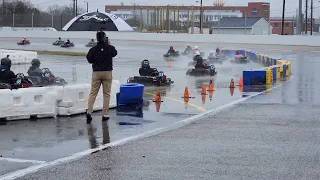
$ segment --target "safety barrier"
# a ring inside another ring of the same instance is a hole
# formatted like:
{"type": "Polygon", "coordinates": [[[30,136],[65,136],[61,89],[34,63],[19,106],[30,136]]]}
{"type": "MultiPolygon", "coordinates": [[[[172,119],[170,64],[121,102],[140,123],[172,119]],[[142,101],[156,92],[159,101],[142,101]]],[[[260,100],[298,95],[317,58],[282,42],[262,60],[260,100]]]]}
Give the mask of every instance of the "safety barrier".
{"type": "MultiPolygon", "coordinates": [[[[0,104],[0,119],[10,120],[27,119],[32,118],[53,117],[57,115],[66,116],[84,113],[86,111],[89,93],[90,91],[90,84],[79,84],[81,85],[59,86],[42,87],[32,88],[24,88],[16,90],[12,90],[4,89],[0,90],[0,95],[1,99],[0,104]]],[[[113,80],[110,96],[110,108],[116,108],[116,95],[120,90],[120,82],[117,80],[113,80]]],[[[97,96],[94,108],[95,111],[102,109],[103,103],[103,94],[101,89],[97,96]]]]}
{"type": "Polygon", "coordinates": [[[26,51],[10,50],[0,49],[0,59],[8,56],[6,55],[8,55],[12,62],[12,64],[30,64],[32,59],[38,58],[37,57],[37,52],[26,51]]]}
{"type": "Polygon", "coordinates": [[[290,61],[279,58],[272,58],[267,56],[263,54],[258,53],[254,51],[239,49],[222,49],[221,52],[225,55],[234,57],[236,51],[239,51],[241,55],[247,56],[249,60],[258,63],[262,64],[264,67],[260,69],[256,70],[247,70],[243,71],[243,85],[270,85],[274,82],[284,77],[290,76],[291,74],[291,63],[290,61]]]}
{"type": "MultiPolygon", "coordinates": [[[[81,84],[77,85],[69,86],[64,87],[62,95],[62,99],[59,99],[57,105],[57,115],[66,116],[78,114],[83,113],[85,112],[87,108],[89,95],[90,91],[90,84],[81,84]]],[[[110,108],[112,108],[116,107],[116,94],[119,92],[120,88],[120,82],[117,80],[113,80],[110,96],[110,108]]],[[[101,89],[98,94],[95,102],[94,109],[95,111],[100,110],[102,109],[103,103],[103,93],[101,89]]]]}
{"type": "Polygon", "coordinates": [[[56,100],[59,96],[58,92],[64,88],[62,87],[40,87],[36,88],[25,88],[14,90],[7,90],[9,89],[0,90],[0,95],[1,99],[0,104],[0,118],[5,118],[9,120],[12,119],[28,119],[34,117],[51,117],[56,115],[56,100]]]}

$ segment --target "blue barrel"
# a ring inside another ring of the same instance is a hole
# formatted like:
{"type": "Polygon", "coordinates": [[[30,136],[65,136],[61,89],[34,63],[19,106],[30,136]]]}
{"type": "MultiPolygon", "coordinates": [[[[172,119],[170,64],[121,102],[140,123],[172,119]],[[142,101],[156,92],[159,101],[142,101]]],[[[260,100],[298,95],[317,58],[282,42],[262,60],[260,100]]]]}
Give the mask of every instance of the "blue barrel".
{"type": "Polygon", "coordinates": [[[243,84],[246,85],[265,85],[266,83],[266,71],[264,70],[245,70],[247,71],[243,71],[243,84]]]}
{"type": "Polygon", "coordinates": [[[133,83],[126,83],[128,84],[124,84],[120,85],[120,92],[117,99],[117,104],[120,105],[140,104],[144,103],[143,102],[144,86],[143,84],[133,83]]]}

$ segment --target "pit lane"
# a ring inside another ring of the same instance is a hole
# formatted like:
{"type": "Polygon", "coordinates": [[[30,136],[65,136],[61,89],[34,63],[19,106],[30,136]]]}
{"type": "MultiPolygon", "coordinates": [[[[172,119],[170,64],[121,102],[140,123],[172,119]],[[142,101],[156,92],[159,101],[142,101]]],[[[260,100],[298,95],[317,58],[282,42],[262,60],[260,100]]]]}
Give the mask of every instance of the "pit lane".
{"type": "MultiPolygon", "coordinates": [[[[108,123],[108,127],[101,125],[100,112],[94,113],[94,120],[92,126],[87,126],[83,115],[76,116],[69,118],[57,118],[41,119],[37,121],[19,121],[9,122],[5,125],[0,127],[0,134],[3,140],[0,143],[0,154],[4,159],[0,160],[5,165],[0,170],[1,175],[33,165],[33,161],[28,162],[22,160],[52,161],[62,157],[66,157],[78,152],[95,147],[106,142],[109,137],[105,135],[110,133],[110,142],[114,141],[127,137],[135,135],[170,124],[207,110],[216,108],[241,98],[241,94],[238,88],[232,93],[228,87],[232,77],[237,82],[239,77],[244,69],[252,69],[261,67],[261,65],[252,63],[245,65],[236,65],[228,63],[224,63],[216,66],[218,73],[216,77],[194,77],[186,76],[185,73],[189,67],[187,65],[190,60],[182,57],[172,63],[172,67],[168,67],[167,63],[162,56],[171,44],[160,42],[147,43],[139,42],[120,42],[112,42],[117,48],[119,53],[118,58],[114,60],[114,79],[118,79],[121,83],[125,83],[129,76],[138,75],[138,70],[140,63],[143,59],[149,59],[152,67],[162,71],[176,82],[170,87],[164,87],[160,88],[164,101],[161,105],[159,112],[157,114],[155,104],[151,102],[143,108],[143,117],[118,116],[115,110],[111,110],[111,119],[108,123]],[[211,101],[207,95],[204,104],[200,94],[202,82],[208,84],[211,79],[215,84],[215,91],[211,101]],[[189,105],[186,105],[181,98],[185,87],[188,87],[190,95],[196,97],[189,100],[189,105]]],[[[39,55],[39,59],[42,61],[41,67],[48,67],[55,75],[63,78],[70,84],[89,83],[91,75],[91,68],[84,57],[57,56],[39,55]]],[[[75,43],[76,47],[67,49],[58,47],[52,45],[53,40],[37,39],[31,41],[31,45],[25,46],[20,46],[16,45],[17,39],[10,41],[0,41],[0,48],[32,50],[41,50],[86,52],[89,49],[84,46],[88,41],[79,40],[71,41],[75,43]]],[[[152,95],[158,88],[145,88],[145,100],[153,99],[152,95]]],[[[14,72],[19,72],[26,73],[29,65],[12,66],[14,72]]],[[[201,50],[207,52],[216,48],[217,45],[202,44],[201,50]]],[[[185,43],[173,43],[175,49],[182,51],[185,47],[185,43]]]]}

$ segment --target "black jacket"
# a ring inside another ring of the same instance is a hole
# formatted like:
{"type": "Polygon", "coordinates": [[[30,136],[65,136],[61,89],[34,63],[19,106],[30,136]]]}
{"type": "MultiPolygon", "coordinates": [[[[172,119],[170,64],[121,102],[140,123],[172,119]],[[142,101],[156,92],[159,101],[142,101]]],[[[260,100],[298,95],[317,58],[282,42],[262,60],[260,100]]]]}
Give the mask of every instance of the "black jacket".
{"type": "Polygon", "coordinates": [[[4,83],[12,85],[14,84],[16,77],[16,76],[13,71],[7,69],[1,68],[0,69],[0,83],[4,83]]]}
{"type": "Polygon", "coordinates": [[[29,76],[35,76],[42,77],[42,73],[43,74],[41,69],[40,68],[35,66],[31,66],[28,71],[29,72],[27,72],[29,76]]]}
{"type": "Polygon", "coordinates": [[[87,59],[90,64],[92,64],[92,67],[93,71],[112,71],[113,69],[113,57],[117,56],[117,51],[114,46],[110,45],[106,43],[102,43],[98,42],[96,46],[91,48],[89,51],[87,55],[87,59]]]}

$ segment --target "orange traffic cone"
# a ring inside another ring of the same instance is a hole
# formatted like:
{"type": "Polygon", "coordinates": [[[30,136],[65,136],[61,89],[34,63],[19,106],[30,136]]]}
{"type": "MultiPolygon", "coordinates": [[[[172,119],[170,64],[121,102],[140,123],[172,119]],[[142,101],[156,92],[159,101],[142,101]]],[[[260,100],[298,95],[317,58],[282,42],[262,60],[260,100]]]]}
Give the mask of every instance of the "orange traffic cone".
{"type": "Polygon", "coordinates": [[[238,86],[243,86],[243,80],[242,76],[240,76],[238,84],[238,86]]]}
{"type": "Polygon", "coordinates": [[[234,82],[234,81],[235,80],[231,79],[229,88],[234,88],[235,87],[234,82]]]}
{"type": "Polygon", "coordinates": [[[154,102],[162,102],[161,99],[161,95],[159,90],[157,90],[155,97],[154,102]]]}
{"type": "Polygon", "coordinates": [[[201,95],[207,95],[206,92],[206,87],[204,83],[202,85],[201,95]]]}
{"type": "Polygon", "coordinates": [[[172,65],[172,63],[170,59],[168,62],[168,67],[171,67],[172,65]]]}
{"type": "Polygon", "coordinates": [[[208,90],[209,92],[213,92],[214,90],[214,86],[212,80],[210,80],[210,82],[208,90]]]}
{"type": "Polygon", "coordinates": [[[184,95],[183,98],[190,98],[189,91],[188,92],[188,87],[185,87],[184,95]]]}

